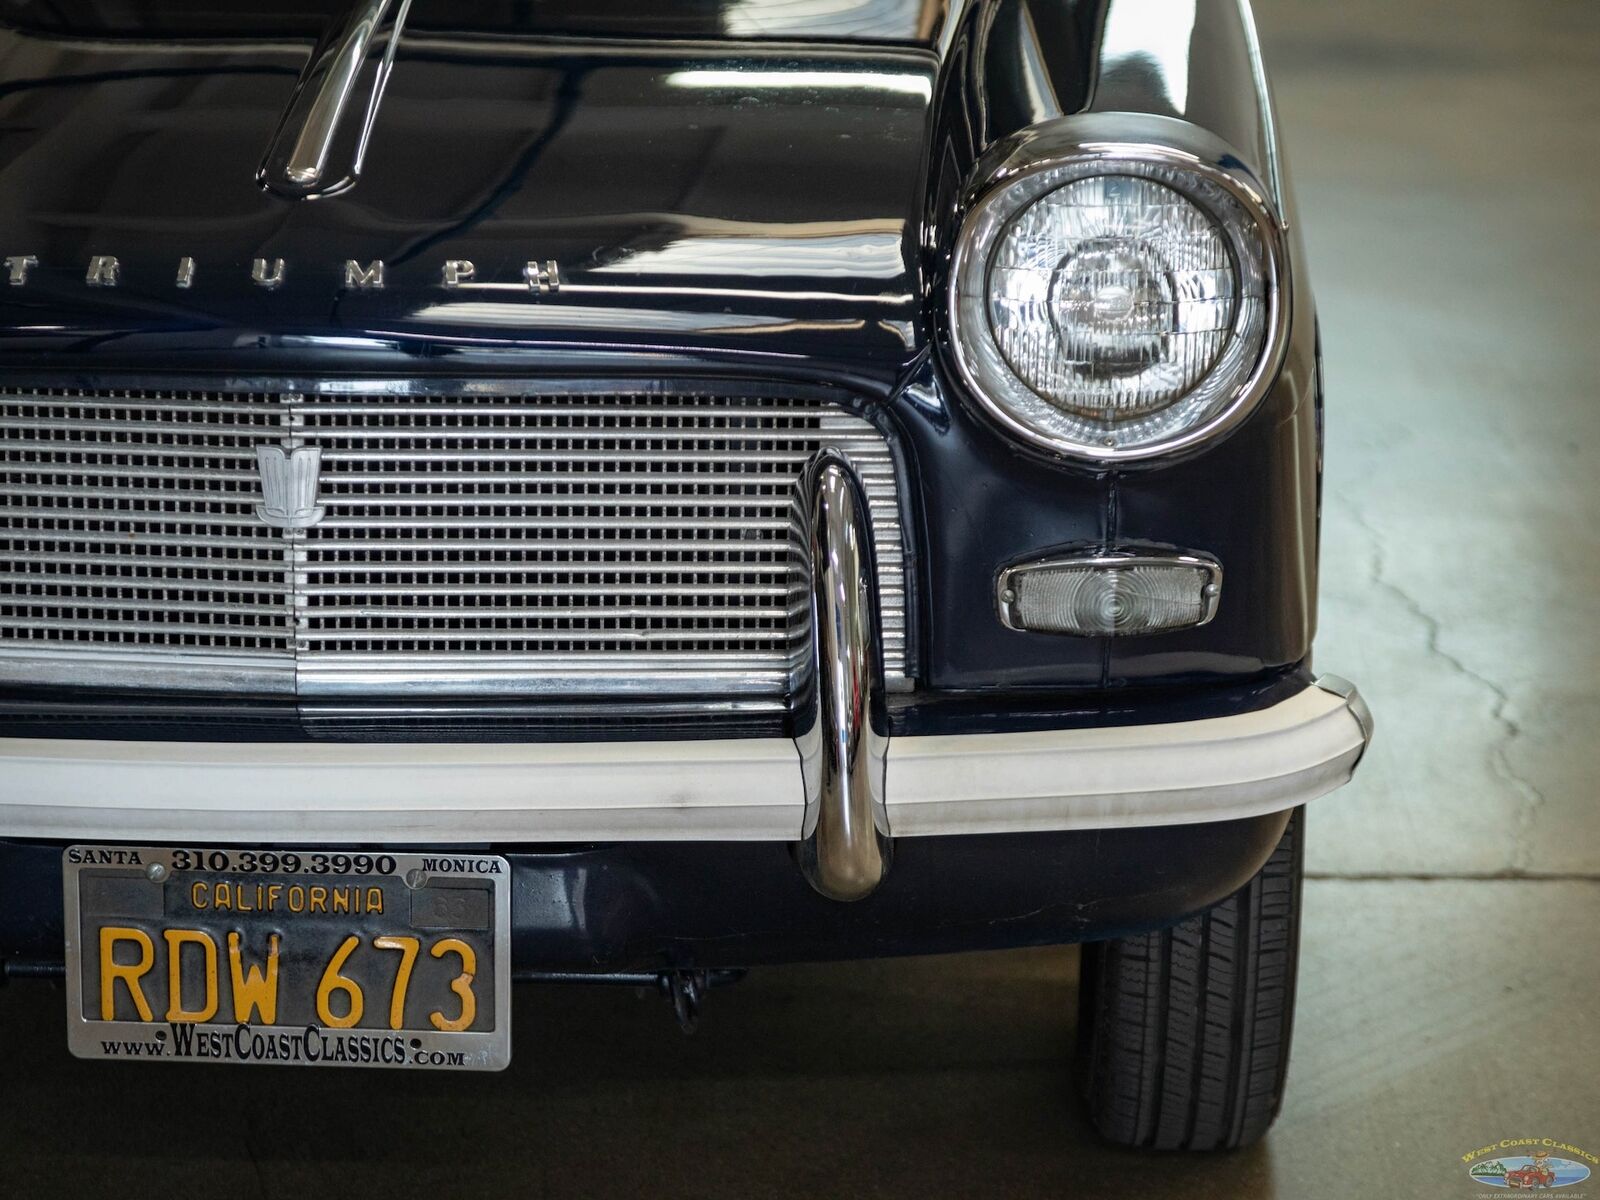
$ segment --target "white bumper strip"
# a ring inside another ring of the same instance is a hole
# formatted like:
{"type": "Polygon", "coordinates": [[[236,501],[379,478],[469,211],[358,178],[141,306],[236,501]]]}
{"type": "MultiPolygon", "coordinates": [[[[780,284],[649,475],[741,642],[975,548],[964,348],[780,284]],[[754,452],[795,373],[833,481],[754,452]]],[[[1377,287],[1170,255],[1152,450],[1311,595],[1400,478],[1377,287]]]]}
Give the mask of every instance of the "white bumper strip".
{"type": "Polygon", "coordinates": [[[405,842],[794,839],[804,801],[797,751],[789,739],[500,745],[463,744],[181,743],[0,739],[0,835],[71,839],[405,842]]]}
{"type": "Polygon", "coordinates": [[[888,750],[888,791],[891,828],[895,836],[1126,827],[1226,820],[1284,810],[1336,789],[1349,779],[1368,739],[1348,700],[1314,685],[1272,707],[1247,714],[1179,723],[1045,732],[892,739],[888,750]]]}
{"type": "MultiPolygon", "coordinates": [[[[688,840],[795,840],[800,834],[804,797],[798,754],[790,739],[504,745],[459,744],[177,743],[0,738],[0,836],[82,840],[449,843],[500,841],[688,840]]],[[[895,837],[1099,828],[1221,820],[1282,810],[1332,790],[1348,779],[1366,743],[1366,733],[1347,699],[1315,686],[1260,712],[1190,722],[1030,733],[895,738],[889,744],[886,787],[890,828],[895,837]]]]}

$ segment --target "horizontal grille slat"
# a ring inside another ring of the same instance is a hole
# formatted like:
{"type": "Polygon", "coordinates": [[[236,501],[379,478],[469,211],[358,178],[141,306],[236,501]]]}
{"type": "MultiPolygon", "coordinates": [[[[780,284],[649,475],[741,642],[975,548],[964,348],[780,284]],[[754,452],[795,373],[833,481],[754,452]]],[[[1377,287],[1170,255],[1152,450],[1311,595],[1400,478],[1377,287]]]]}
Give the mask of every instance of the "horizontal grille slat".
{"type": "MultiPolygon", "coordinates": [[[[560,464],[586,463],[605,469],[605,475],[619,472],[647,478],[650,473],[643,468],[656,463],[677,464],[703,448],[697,447],[675,450],[617,449],[559,451],[534,445],[528,449],[499,447],[430,449],[420,455],[413,450],[384,447],[370,449],[360,454],[360,461],[372,463],[421,461],[447,463],[547,463],[557,470],[560,464]]],[[[763,466],[798,469],[810,455],[800,451],[748,450],[727,457],[723,467],[763,466]]],[[[729,477],[732,472],[708,468],[703,475],[709,479],[729,477]]],[[[329,460],[336,464],[340,457],[329,460]]]]}
{"type": "MultiPolygon", "coordinates": [[[[9,470],[20,479],[39,477],[49,479],[113,478],[117,479],[137,477],[145,481],[170,480],[180,483],[192,483],[201,481],[237,484],[242,490],[257,487],[259,476],[253,468],[253,457],[250,468],[223,469],[166,467],[155,464],[145,464],[135,469],[122,462],[101,464],[33,456],[25,457],[10,455],[4,459],[9,470]]],[[[71,459],[82,459],[75,454],[71,459]]]]}
{"type": "MultiPolygon", "coordinates": [[[[601,534],[611,531],[628,532],[656,529],[677,532],[700,530],[745,534],[760,531],[785,534],[791,525],[787,518],[723,518],[598,517],[588,514],[560,518],[518,514],[501,516],[450,515],[446,516],[376,515],[356,515],[326,518],[318,528],[332,534],[339,529],[437,529],[462,530],[507,528],[521,530],[566,530],[577,524],[601,534]]],[[[761,539],[745,537],[731,540],[756,541],[761,539]]]]}
{"type": "MultiPolygon", "coordinates": [[[[608,631],[602,639],[594,630],[541,630],[537,633],[511,634],[503,633],[483,640],[505,650],[527,643],[563,643],[588,644],[598,640],[621,643],[665,643],[691,641],[680,632],[671,630],[619,629],[608,631]]],[[[461,630],[408,629],[403,631],[393,631],[395,642],[453,642],[462,639],[461,630]]],[[[763,630],[721,630],[718,641],[730,643],[763,644],[770,640],[770,633],[763,630]]],[[[320,629],[307,632],[303,637],[310,642],[327,642],[340,640],[347,636],[346,631],[320,629]]],[[[782,652],[772,651],[776,660],[786,658],[782,652]]]]}
{"type": "MultiPolygon", "coordinates": [[[[154,587],[195,590],[212,593],[233,593],[243,590],[259,595],[290,595],[293,590],[288,585],[258,579],[245,582],[224,581],[199,583],[190,576],[173,576],[172,570],[187,571],[191,568],[174,568],[165,572],[145,568],[135,571],[121,571],[114,573],[99,571],[72,572],[44,571],[0,572],[0,585],[24,585],[32,589],[61,588],[83,591],[108,587],[127,589],[154,587]]],[[[282,575],[283,565],[280,561],[275,568],[276,574],[282,575]]],[[[47,597],[48,593],[35,593],[47,597]]]]}
{"type": "MultiPolygon", "coordinates": [[[[623,562],[587,563],[574,559],[561,565],[559,575],[564,579],[585,578],[597,575],[650,575],[669,577],[731,573],[741,579],[768,577],[785,580],[793,568],[786,562],[729,563],[709,559],[692,564],[679,564],[660,562],[623,562]]],[[[299,569],[310,579],[331,572],[353,575],[373,575],[388,578],[422,573],[432,578],[470,572],[492,578],[501,575],[528,575],[525,569],[492,559],[398,560],[390,562],[330,562],[308,563],[299,569]]],[[[681,583],[673,585],[678,591],[688,586],[681,583]]],[[[544,577],[535,570],[534,578],[544,577]]],[[[308,584],[307,591],[319,585],[308,584]]],[[[372,591],[371,584],[362,587],[372,591]]]]}
{"type": "Polygon", "coordinates": [[[97,511],[102,505],[116,509],[120,514],[122,506],[130,501],[151,501],[160,502],[181,499],[186,506],[203,503],[222,512],[233,513],[242,507],[238,497],[254,494],[254,485],[247,479],[222,481],[214,477],[194,478],[175,478],[173,483],[183,485],[171,488],[114,487],[101,484],[86,486],[36,483],[27,479],[24,473],[15,486],[28,489],[29,499],[67,502],[63,504],[42,505],[32,510],[7,502],[0,505],[0,512],[14,510],[37,513],[47,508],[54,510],[75,510],[85,502],[95,501],[97,511]],[[214,486],[223,483],[234,484],[228,491],[221,491],[210,501],[197,501],[189,492],[194,482],[205,482],[214,486]]]}
{"type": "Polygon", "coordinates": [[[76,616],[70,620],[63,618],[45,618],[21,615],[9,615],[5,618],[8,629],[70,631],[81,629],[126,635],[127,639],[140,640],[143,634],[166,633],[199,639],[209,634],[230,639],[247,636],[256,638],[277,639],[282,629],[274,624],[253,624],[232,620],[197,633],[194,626],[186,623],[153,620],[115,619],[76,616]]]}
{"type": "MultiPolygon", "coordinates": [[[[503,584],[474,583],[457,585],[439,584],[364,584],[361,591],[368,596],[495,596],[608,598],[615,594],[615,584],[587,585],[545,585],[529,583],[503,584]]],[[[679,596],[739,596],[784,597],[787,589],[777,585],[735,584],[726,583],[706,584],[677,582],[672,585],[672,594],[679,596]]],[[[297,594],[313,597],[342,597],[347,589],[341,586],[309,584],[296,589],[297,594]]]]}
{"type": "MultiPolygon", "coordinates": [[[[199,569],[214,572],[247,572],[281,574],[284,567],[282,551],[257,559],[147,553],[152,547],[142,544],[128,544],[123,553],[86,553],[78,551],[71,552],[70,563],[75,567],[115,566],[151,570],[199,569]]],[[[36,563],[60,566],[64,563],[61,550],[47,551],[11,550],[6,559],[12,565],[36,563]]]]}
{"type": "Polygon", "coordinates": [[[796,587],[793,495],[802,466],[823,445],[846,451],[863,477],[877,553],[886,669],[892,682],[906,677],[903,557],[894,461],[884,437],[865,420],[825,402],[691,393],[495,394],[474,384],[459,395],[408,396],[397,390],[314,394],[0,389],[0,678],[34,678],[53,648],[61,656],[50,682],[94,682],[106,669],[158,662],[163,686],[181,679],[186,661],[233,686],[248,686],[253,662],[295,675],[301,688],[629,691],[656,684],[661,694],[719,690],[781,698],[796,671],[806,608],[796,587]],[[320,449],[319,521],[291,534],[265,523],[260,446],[320,449]]]}
{"type": "MultiPolygon", "coordinates": [[[[603,427],[586,432],[575,428],[532,425],[524,429],[498,425],[476,429],[466,425],[350,427],[338,430],[340,438],[351,447],[387,441],[409,444],[421,442],[461,443],[460,452],[475,453],[474,443],[514,441],[527,444],[531,453],[558,454],[560,441],[587,441],[616,444],[620,447],[689,441],[710,446],[733,443],[766,442],[791,448],[736,451],[729,461],[767,461],[766,456],[803,454],[815,439],[804,431],[750,427],[709,428],[692,437],[674,436],[671,430],[648,423],[643,428],[603,427]]],[[[117,425],[109,423],[90,425],[69,419],[14,418],[9,427],[27,432],[59,431],[80,437],[98,431],[108,438],[116,437],[117,425]]],[[[196,432],[188,422],[139,421],[140,436],[156,439],[145,444],[159,447],[161,434],[188,436],[196,432]]],[[[205,428],[207,438],[258,436],[260,426],[222,424],[205,428]]],[[[346,458],[371,457],[391,446],[345,451],[346,458]]],[[[670,461],[670,449],[661,457],[647,450],[642,461],[670,461]]],[[[305,429],[308,436],[327,426],[312,424],[305,429]]]]}
{"type": "Polygon", "coordinates": [[[176,442],[147,442],[140,440],[108,439],[104,441],[15,439],[8,438],[0,455],[7,463],[17,454],[57,453],[63,455],[86,455],[116,458],[120,461],[135,460],[224,460],[253,466],[255,459],[253,451],[246,452],[238,449],[238,443],[268,440],[276,433],[270,426],[231,435],[228,445],[180,444],[176,442]]]}
{"type": "MultiPolygon", "coordinates": [[[[38,595],[21,602],[12,601],[10,606],[18,612],[20,621],[41,610],[65,610],[71,612],[93,609],[108,612],[149,613],[155,621],[159,616],[185,613],[208,613],[218,602],[174,598],[170,593],[159,597],[131,598],[99,596],[93,593],[98,589],[82,589],[76,595],[65,597],[38,595]]],[[[256,616],[279,617],[285,613],[285,606],[229,599],[225,602],[230,623],[239,616],[256,616]]]]}
{"type": "MultiPolygon", "coordinates": [[[[6,541],[25,547],[47,543],[62,547],[64,553],[71,553],[69,547],[75,545],[114,545],[131,547],[156,547],[167,546],[183,548],[255,549],[268,548],[281,555],[281,541],[252,533],[237,535],[155,533],[114,528],[109,530],[39,529],[11,534],[0,533],[0,542],[6,541]]],[[[4,530],[10,513],[0,508],[0,530],[4,530]]]]}
{"type": "MultiPolygon", "coordinates": [[[[464,627],[474,621],[497,621],[509,618],[563,620],[599,625],[610,622],[642,620],[663,620],[680,617],[734,621],[769,621],[787,618],[790,606],[693,606],[642,605],[625,607],[612,604],[579,605],[437,604],[352,605],[341,603],[334,606],[339,621],[372,619],[382,621],[449,621],[453,627],[464,627]]],[[[245,611],[264,611],[258,606],[244,606],[245,611]]]]}
{"type": "MultiPolygon", "coordinates": [[[[601,488],[606,491],[571,492],[576,495],[601,495],[642,486],[676,489],[671,494],[695,495],[718,482],[704,471],[652,471],[644,475],[622,471],[604,473],[547,471],[521,472],[498,470],[471,470],[404,472],[369,472],[347,469],[341,471],[336,482],[338,493],[360,496],[367,487],[438,487],[445,484],[463,487],[504,487],[531,485],[545,488],[581,486],[587,489],[601,488]]],[[[744,491],[771,490],[784,486],[787,477],[774,477],[768,483],[736,477],[726,481],[744,491]]],[[[894,489],[880,486],[869,490],[892,496],[894,489]]]]}

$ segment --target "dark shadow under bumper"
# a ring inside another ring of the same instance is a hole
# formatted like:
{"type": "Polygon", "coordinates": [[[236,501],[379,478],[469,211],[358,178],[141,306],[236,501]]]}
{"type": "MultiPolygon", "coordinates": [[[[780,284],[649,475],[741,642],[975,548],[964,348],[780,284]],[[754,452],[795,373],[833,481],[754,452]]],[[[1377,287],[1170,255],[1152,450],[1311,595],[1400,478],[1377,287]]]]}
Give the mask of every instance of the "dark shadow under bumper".
{"type": "MultiPolygon", "coordinates": [[[[813,892],[796,869],[789,844],[774,842],[656,842],[563,847],[494,846],[513,866],[513,967],[518,973],[652,971],[992,949],[1096,940],[1171,924],[1224,898],[1248,881],[1275,847],[1289,815],[1287,811],[1244,819],[1177,826],[897,839],[892,870],[873,896],[844,905],[813,892]]],[[[0,841],[0,954],[14,973],[49,971],[62,962],[62,843],[0,841]]]]}

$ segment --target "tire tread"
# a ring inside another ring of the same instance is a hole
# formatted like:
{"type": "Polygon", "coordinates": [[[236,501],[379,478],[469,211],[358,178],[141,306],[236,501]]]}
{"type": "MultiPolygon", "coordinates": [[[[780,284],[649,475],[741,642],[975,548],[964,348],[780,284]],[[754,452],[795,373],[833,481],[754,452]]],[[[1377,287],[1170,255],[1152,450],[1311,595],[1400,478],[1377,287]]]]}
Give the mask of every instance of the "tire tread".
{"type": "Polygon", "coordinates": [[[1303,812],[1295,811],[1269,861],[1242,891],[1170,929],[1085,946],[1081,997],[1079,1072],[1091,1118],[1103,1138],[1130,1147],[1175,1150],[1231,1149],[1254,1143],[1265,1133],[1280,1108],[1291,1037],[1299,929],[1303,812]]]}

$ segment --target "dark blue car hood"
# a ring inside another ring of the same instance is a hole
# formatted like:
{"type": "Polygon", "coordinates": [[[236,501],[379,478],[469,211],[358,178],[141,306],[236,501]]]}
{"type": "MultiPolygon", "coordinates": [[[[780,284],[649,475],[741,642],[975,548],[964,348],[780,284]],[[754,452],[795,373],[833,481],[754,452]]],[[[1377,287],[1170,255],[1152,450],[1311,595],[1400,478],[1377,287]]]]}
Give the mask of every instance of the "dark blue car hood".
{"type": "Polygon", "coordinates": [[[400,48],[357,186],[340,196],[285,200],[259,187],[256,172],[311,48],[311,36],[177,36],[147,29],[68,33],[20,24],[0,25],[0,256],[31,259],[24,284],[0,287],[0,366],[74,353],[86,367],[120,353],[160,353],[166,367],[269,346],[397,347],[419,353],[620,349],[801,358],[891,374],[923,343],[920,256],[927,132],[937,62],[932,50],[909,44],[795,48],[770,42],[578,40],[483,28],[450,31],[412,20],[400,48]],[[540,296],[524,279],[525,263],[559,263],[560,292],[540,296]],[[345,262],[385,264],[382,290],[347,287],[345,262]],[[284,261],[283,284],[268,291],[250,278],[254,259],[284,261]],[[443,287],[445,260],[471,260],[476,274],[465,287],[443,287]],[[87,283],[93,256],[116,258],[116,287],[87,283]],[[192,284],[177,286],[183,258],[193,259],[192,284]]]}

